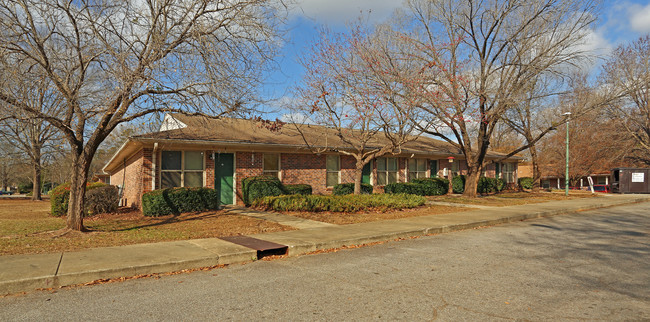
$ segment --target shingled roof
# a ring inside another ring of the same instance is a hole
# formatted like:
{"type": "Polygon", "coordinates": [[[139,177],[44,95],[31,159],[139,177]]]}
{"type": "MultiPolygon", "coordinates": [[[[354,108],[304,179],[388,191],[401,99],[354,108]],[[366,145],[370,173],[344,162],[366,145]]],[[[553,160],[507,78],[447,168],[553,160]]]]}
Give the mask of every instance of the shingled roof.
{"type": "MultiPolygon", "coordinates": [[[[288,147],[306,148],[305,139],[314,146],[333,149],[350,149],[347,145],[341,141],[334,129],[317,125],[299,125],[299,131],[294,124],[286,124],[277,131],[268,130],[261,122],[253,120],[232,118],[222,118],[216,119],[197,116],[191,116],[179,114],[172,114],[165,121],[161,128],[171,128],[171,129],[131,137],[135,140],[159,140],[202,141],[214,143],[239,143],[288,147]]],[[[409,153],[438,154],[460,156],[461,151],[449,143],[422,136],[408,143],[402,148],[409,153]]],[[[369,148],[383,146],[389,142],[379,134],[376,139],[369,142],[369,148]]]]}
{"type": "MultiPolygon", "coordinates": [[[[340,149],[351,149],[338,136],[335,129],[316,125],[300,125],[299,131],[294,124],[286,124],[276,131],[269,130],[262,122],[254,120],[233,118],[208,118],[200,116],[190,116],[182,114],[168,114],[161,126],[161,131],[134,136],[120,149],[113,158],[104,168],[106,169],[111,164],[127,145],[138,142],[143,143],[163,142],[172,143],[187,143],[213,145],[241,145],[283,149],[301,150],[308,151],[303,135],[313,147],[335,150],[340,149]]],[[[434,156],[442,158],[452,156],[459,158],[464,157],[461,151],[449,143],[424,136],[420,136],[415,140],[409,142],[402,147],[402,153],[410,154],[434,156]]],[[[380,147],[388,143],[387,139],[380,135],[373,141],[369,142],[369,148],[380,147]]],[[[502,157],[503,154],[491,152],[487,157],[492,158],[502,157]]],[[[511,159],[522,159],[517,156],[511,159]]]]}

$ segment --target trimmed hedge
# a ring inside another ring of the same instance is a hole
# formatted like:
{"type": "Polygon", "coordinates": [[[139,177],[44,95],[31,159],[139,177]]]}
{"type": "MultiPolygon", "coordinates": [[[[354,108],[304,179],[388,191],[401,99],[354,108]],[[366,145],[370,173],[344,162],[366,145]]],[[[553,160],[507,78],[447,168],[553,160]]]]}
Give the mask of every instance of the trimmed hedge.
{"type": "Polygon", "coordinates": [[[413,194],[421,196],[445,195],[448,191],[448,180],[441,178],[422,178],[420,179],[415,179],[411,182],[405,183],[393,183],[385,186],[385,193],[389,193],[393,194],[400,193],[404,193],[413,194]]]}
{"type": "Polygon", "coordinates": [[[363,194],[361,195],[286,195],[270,197],[265,197],[254,201],[253,207],[263,210],[284,211],[299,211],[320,212],[324,211],[337,212],[354,212],[371,209],[384,211],[390,209],[414,208],[423,205],[426,201],[425,197],[407,194],[363,194]]]}
{"type": "Polygon", "coordinates": [[[522,177],[518,179],[518,184],[521,189],[532,189],[534,181],[532,177],[522,177]]]}
{"type": "Polygon", "coordinates": [[[480,177],[478,182],[477,185],[477,192],[483,194],[497,192],[498,181],[496,178],[480,177]]]}
{"type": "Polygon", "coordinates": [[[311,195],[312,193],[312,188],[310,185],[304,184],[287,184],[289,185],[284,185],[285,191],[287,195],[293,195],[297,194],[304,195],[311,195]]]}
{"type": "Polygon", "coordinates": [[[464,192],[465,184],[466,180],[465,175],[458,175],[453,177],[452,182],[452,188],[454,193],[461,194],[464,192]]]}
{"type": "Polygon", "coordinates": [[[166,189],[156,190],[145,193],[142,197],[142,210],[144,215],[153,217],[169,215],[178,215],[181,213],[219,209],[218,198],[218,194],[215,189],[207,188],[168,188],[166,189]]]}
{"type": "Polygon", "coordinates": [[[255,176],[242,179],[242,194],[243,200],[246,205],[249,205],[257,199],[268,196],[276,196],[284,194],[285,190],[281,182],[277,177],[271,176],[255,176]]]}
{"type": "Polygon", "coordinates": [[[447,194],[449,185],[449,181],[444,178],[422,178],[418,179],[415,179],[411,182],[422,184],[425,188],[425,195],[429,196],[442,195],[447,194]]]}
{"type": "MultiPolygon", "coordinates": [[[[70,191],[70,183],[65,183],[58,186],[50,192],[50,198],[51,214],[54,216],[62,216],[67,214],[69,201],[70,191]]],[[[86,196],[92,190],[101,187],[109,186],[107,184],[99,182],[93,183],[86,183],[86,196]]],[[[94,206],[88,204],[88,199],[86,199],[86,203],[85,207],[90,207],[92,210],[94,206]]],[[[115,198],[120,199],[116,192],[115,198]]],[[[95,214],[96,212],[92,212],[95,214]]]]}
{"type": "MultiPolygon", "coordinates": [[[[336,195],[344,195],[353,194],[354,192],[354,183],[344,183],[342,184],[338,184],[333,187],[333,194],[336,195]]],[[[362,183],[361,186],[361,193],[364,194],[372,194],[373,190],[373,186],[369,184],[362,183]]]]}
{"type": "Polygon", "coordinates": [[[422,196],[426,195],[426,190],[424,185],[418,183],[409,182],[405,183],[393,183],[389,184],[384,187],[384,192],[391,194],[412,194],[422,196]]]}

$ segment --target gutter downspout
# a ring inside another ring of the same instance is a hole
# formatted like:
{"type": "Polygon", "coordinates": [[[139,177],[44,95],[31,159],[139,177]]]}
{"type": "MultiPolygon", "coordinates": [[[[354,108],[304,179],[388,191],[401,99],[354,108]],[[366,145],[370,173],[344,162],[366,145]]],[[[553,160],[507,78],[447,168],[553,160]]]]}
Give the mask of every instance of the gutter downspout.
{"type": "Polygon", "coordinates": [[[125,207],[127,202],[124,199],[124,194],[125,186],[126,180],[125,182],[126,172],[126,160],[124,157],[123,162],[123,167],[122,165],[123,176],[122,187],[121,189],[119,199],[120,197],[120,205],[125,207]]]}
{"type": "Polygon", "coordinates": [[[156,188],[156,167],[157,161],[156,159],[158,147],[158,142],[155,142],[153,146],[152,159],[152,172],[151,176],[152,176],[151,189],[153,192],[156,188]]]}

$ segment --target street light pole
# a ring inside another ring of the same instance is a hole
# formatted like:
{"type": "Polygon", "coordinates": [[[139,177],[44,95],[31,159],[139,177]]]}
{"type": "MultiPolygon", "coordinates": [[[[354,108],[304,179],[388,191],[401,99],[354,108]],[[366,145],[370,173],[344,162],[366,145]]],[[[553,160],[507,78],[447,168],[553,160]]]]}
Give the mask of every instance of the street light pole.
{"type": "Polygon", "coordinates": [[[568,196],[569,194],[569,121],[571,113],[567,112],[563,114],[566,118],[566,155],[565,176],[565,195],[568,196]]]}

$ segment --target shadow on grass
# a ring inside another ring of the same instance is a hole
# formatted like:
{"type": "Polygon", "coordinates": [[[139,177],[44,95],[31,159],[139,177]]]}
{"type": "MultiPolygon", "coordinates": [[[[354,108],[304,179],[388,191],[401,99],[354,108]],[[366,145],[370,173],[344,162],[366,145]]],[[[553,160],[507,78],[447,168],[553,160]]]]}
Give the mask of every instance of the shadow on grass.
{"type": "MultiPolygon", "coordinates": [[[[222,211],[213,210],[215,211],[196,212],[192,213],[186,213],[178,215],[170,215],[162,217],[147,217],[143,215],[137,219],[139,221],[146,220],[151,222],[138,224],[131,226],[120,228],[112,228],[108,227],[104,228],[94,228],[88,227],[90,231],[100,232],[98,231],[107,232],[118,232],[142,229],[143,228],[159,227],[176,223],[191,222],[198,220],[203,220],[222,217],[230,215],[222,211]]],[[[128,222],[124,223],[128,225],[128,222]]]]}

